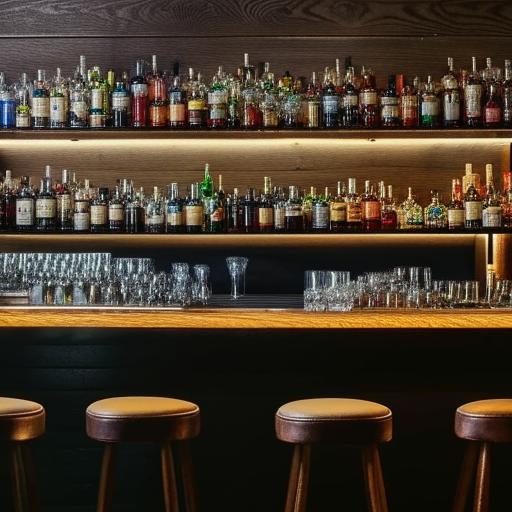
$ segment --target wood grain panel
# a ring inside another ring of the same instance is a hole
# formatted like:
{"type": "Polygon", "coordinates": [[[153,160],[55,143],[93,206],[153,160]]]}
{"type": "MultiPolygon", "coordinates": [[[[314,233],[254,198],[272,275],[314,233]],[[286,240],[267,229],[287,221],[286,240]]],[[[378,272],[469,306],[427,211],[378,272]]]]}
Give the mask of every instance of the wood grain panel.
{"type": "Polygon", "coordinates": [[[221,63],[227,71],[234,71],[243,61],[243,52],[249,52],[252,62],[270,61],[272,70],[279,75],[288,70],[296,76],[310,76],[312,71],[321,71],[326,65],[333,66],[336,57],[352,56],[354,65],[358,68],[362,65],[370,66],[377,75],[379,85],[384,87],[389,73],[405,73],[410,76],[431,74],[436,77],[445,73],[447,55],[454,57],[456,67],[470,67],[472,55],[478,56],[479,66],[483,67],[485,57],[492,56],[501,66],[504,59],[510,57],[509,38],[490,36],[483,39],[471,37],[388,37],[384,38],[346,37],[266,37],[195,37],[179,38],[170,36],[165,38],[120,38],[116,37],[84,38],[4,39],[0,40],[1,69],[13,80],[24,70],[33,78],[38,66],[53,72],[58,65],[69,75],[77,66],[80,53],[86,55],[90,66],[97,64],[104,70],[111,67],[119,72],[125,69],[134,71],[135,59],[142,57],[149,60],[152,54],[158,54],[161,69],[171,69],[174,62],[179,61],[185,67],[191,66],[203,72],[206,77],[212,76],[221,63]]]}
{"type": "Polygon", "coordinates": [[[85,2],[78,0],[30,0],[22,2],[7,0],[0,4],[0,30],[2,34],[19,36],[34,35],[90,35],[107,34],[111,35],[166,36],[170,34],[183,36],[194,35],[282,35],[438,35],[490,35],[497,34],[509,36],[512,19],[512,5],[506,0],[467,1],[453,0],[424,0],[420,1],[402,0],[346,0],[342,2],[334,0],[258,0],[171,0],[92,0],[85,2]]]}

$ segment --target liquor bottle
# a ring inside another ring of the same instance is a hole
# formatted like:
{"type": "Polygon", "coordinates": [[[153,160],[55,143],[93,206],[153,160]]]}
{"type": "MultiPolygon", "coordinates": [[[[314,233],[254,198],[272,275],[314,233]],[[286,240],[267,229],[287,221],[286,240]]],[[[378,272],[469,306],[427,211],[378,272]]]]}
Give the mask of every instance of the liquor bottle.
{"type": "Polygon", "coordinates": [[[227,127],[235,129],[239,128],[241,124],[241,95],[240,82],[236,79],[232,79],[229,86],[229,90],[227,110],[227,127]]]}
{"type": "Polygon", "coordinates": [[[301,93],[302,85],[300,81],[296,81],[290,89],[281,89],[281,127],[287,129],[294,129],[302,127],[302,95],[301,93]]]}
{"type": "Polygon", "coordinates": [[[124,231],[125,213],[125,204],[118,185],[115,187],[115,191],[111,198],[108,200],[108,188],[106,198],[108,201],[107,216],[107,225],[108,231],[113,232],[120,232],[124,231]]]}
{"type": "Polygon", "coordinates": [[[343,128],[355,128],[360,125],[359,104],[359,92],[356,86],[354,78],[354,68],[349,65],[346,68],[345,82],[342,93],[341,100],[341,104],[340,123],[343,128]]]}
{"type": "Polygon", "coordinates": [[[218,187],[215,193],[218,203],[219,208],[222,208],[222,219],[223,223],[222,230],[223,232],[227,232],[228,224],[228,217],[226,205],[226,196],[223,185],[223,178],[220,173],[218,176],[218,187]]]}
{"type": "Polygon", "coordinates": [[[464,113],[466,127],[477,128],[482,125],[482,106],[483,86],[478,74],[476,63],[476,57],[472,57],[472,71],[468,76],[466,85],[464,89],[464,113]]]}
{"type": "Polygon", "coordinates": [[[485,228],[498,228],[502,226],[502,210],[501,203],[498,191],[494,188],[493,169],[492,164],[486,164],[486,195],[483,202],[482,219],[482,226],[485,228]]]}
{"type": "Polygon", "coordinates": [[[81,55],[80,58],[80,63],[70,88],[69,113],[69,126],[73,128],[84,128],[88,126],[88,92],[86,86],[86,63],[85,56],[81,55]]]}
{"type": "Polygon", "coordinates": [[[220,233],[224,231],[225,225],[225,214],[224,203],[221,196],[220,197],[217,191],[205,202],[205,231],[212,233],[220,233]]]}
{"type": "Polygon", "coordinates": [[[370,180],[365,180],[365,191],[361,198],[361,224],[363,231],[376,231],[380,229],[381,225],[381,203],[374,192],[373,186],[370,186],[370,180]]]}
{"type": "Polygon", "coordinates": [[[286,201],[285,194],[282,187],[277,187],[276,191],[274,195],[274,232],[284,232],[286,229],[286,201]]]}
{"type": "Polygon", "coordinates": [[[465,222],[465,229],[478,229],[482,227],[482,201],[478,189],[471,182],[464,196],[465,222]]]}
{"type": "Polygon", "coordinates": [[[304,231],[304,219],[302,202],[299,197],[297,186],[289,186],[289,196],[285,208],[285,232],[300,232],[304,231]]]}
{"type": "Polygon", "coordinates": [[[203,203],[199,197],[199,183],[195,183],[191,185],[190,197],[184,207],[184,213],[185,229],[187,233],[201,233],[203,228],[204,216],[204,208],[203,203]]]}
{"type": "Polygon", "coordinates": [[[68,114],[67,109],[69,104],[67,96],[68,92],[61,74],[61,69],[57,67],[56,74],[51,84],[50,95],[50,128],[66,128],[68,121],[68,114]]]}
{"type": "Polygon", "coordinates": [[[250,64],[249,57],[249,53],[244,53],[244,64],[242,68],[242,82],[244,85],[251,82],[255,82],[256,78],[256,70],[255,66],[250,64]]]}
{"type": "Polygon", "coordinates": [[[487,83],[487,92],[484,109],[484,126],[487,128],[496,128],[500,126],[502,121],[502,109],[501,100],[499,96],[499,87],[498,82],[492,81],[487,83]]]}
{"type": "Polygon", "coordinates": [[[12,179],[12,175],[11,170],[5,170],[5,177],[3,185],[3,191],[2,193],[3,197],[4,219],[4,226],[7,230],[11,230],[15,229],[16,225],[16,201],[15,186],[12,179]]]}
{"type": "Polygon", "coordinates": [[[89,95],[90,99],[89,112],[89,126],[92,128],[104,128],[106,125],[107,112],[105,110],[105,103],[108,96],[105,82],[102,77],[100,68],[98,66],[94,66],[90,73],[89,80],[89,95]]]}
{"type": "Polygon", "coordinates": [[[172,87],[169,90],[169,110],[168,117],[169,127],[178,129],[185,128],[187,115],[186,110],[186,95],[184,90],[181,86],[180,78],[178,75],[173,77],[172,87]]]}
{"type": "Polygon", "coordinates": [[[226,128],[227,124],[227,114],[228,92],[225,81],[225,76],[221,65],[213,78],[212,83],[208,92],[208,115],[207,126],[210,128],[226,128]]]}
{"type": "Polygon", "coordinates": [[[147,126],[148,98],[148,88],[145,76],[144,75],[144,60],[137,60],[136,67],[136,74],[131,81],[131,110],[132,116],[131,123],[132,127],[139,128],[147,126]]]}
{"type": "Polygon", "coordinates": [[[22,176],[20,186],[20,190],[16,197],[16,227],[17,231],[33,231],[35,220],[35,202],[33,190],[30,185],[30,181],[28,176],[22,176]]]}
{"type": "Polygon", "coordinates": [[[452,186],[451,201],[447,208],[447,214],[448,230],[457,230],[465,228],[465,213],[464,204],[462,198],[462,187],[459,179],[452,179],[452,186]]]}
{"type": "Polygon", "coordinates": [[[510,128],[512,125],[512,72],[511,61],[507,59],[505,62],[504,71],[505,75],[502,87],[502,91],[503,123],[504,127],[510,128]]]}
{"type": "Polygon", "coordinates": [[[143,198],[142,194],[136,194],[134,191],[133,184],[130,185],[124,200],[125,204],[124,217],[124,229],[126,233],[139,233],[144,231],[144,217],[145,213],[143,205],[143,198]]]}
{"type": "Polygon", "coordinates": [[[311,227],[312,221],[312,205],[317,195],[316,187],[312,186],[311,185],[309,195],[304,190],[302,204],[302,209],[304,220],[304,230],[309,231],[311,227]]]}
{"type": "Polygon", "coordinates": [[[421,116],[420,123],[422,128],[437,128],[440,123],[440,102],[435,89],[435,85],[430,74],[427,79],[427,83],[425,89],[421,95],[421,116]]]}
{"type": "Polygon", "coordinates": [[[384,187],[384,182],[380,182],[382,183],[381,199],[381,230],[393,230],[397,229],[398,221],[392,185],[388,185],[387,190],[387,196],[386,194],[386,190],[384,187]]]}
{"type": "Polygon", "coordinates": [[[396,90],[396,80],[395,75],[389,75],[388,80],[388,88],[380,95],[381,113],[381,123],[384,128],[395,128],[400,126],[400,99],[396,90]]]}
{"type": "Polygon", "coordinates": [[[325,128],[333,129],[339,127],[339,117],[340,99],[335,86],[328,73],[324,78],[325,81],[322,93],[322,104],[323,126],[325,128]]]}
{"type": "Polygon", "coordinates": [[[122,79],[115,82],[115,87],[111,94],[111,123],[114,128],[127,128],[130,124],[129,111],[130,113],[130,93],[122,79]]]}
{"type": "Polygon", "coordinates": [[[37,231],[54,231],[56,227],[56,214],[57,216],[56,200],[52,185],[51,168],[48,164],[45,169],[45,174],[41,182],[40,190],[36,197],[35,204],[35,226],[37,231]]]}
{"type": "Polygon", "coordinates": [[[362,224],[362,216],[360,196],[357,192],[356,187],[356,178],[348,178],[348,193],[346,197],[346,204],[347,202],[346,211],[347,209],[346,218],[347,220],[346,225],[348,230],[353,231],[357,231],[361,230],[362,224]]]}
{"type": "Polygon", "coordinates": [[[152,55],[152,72],[147,78],[148,86],[149,126],[154,127],[166,127],[168,122],[167,119],[168,112],[167,99],[167,86],[165,78],[158,70],[157,63],[157,55],[152,55]]]}
{"type": "Polygon", "coordinates": [[[178,183],[171,183],[168,196],[166,222],[166,231],[169,233],[179,233],[183,232],[183,207],[182,202],[179,196],[179,192],[178,183]]]}
{"type": "Polygon", "coordinates": [[[16,127],[16,102],[13,89],[6,84],[5,80],[5,76],[3,72],[0,72],[0,128],[6,128],[8,129],[16,127]]]}
{"type": "Polygon", "coordinates": [[[264,177],[264,184],[263,193],[260,198],[258,205],[258,227],[260,232],[268,233],[273,230],[274,222],[274,210],[272,198],[271,194],[270,179],[269,177],[264,177]]]}
{"type": "Polygon", "coordinates": [[[324,196],[320,195],[315,195],[311,206],[312,210],[311,229],[314,232],[328,232],[330,225],[330,218],[329,216],[330,212],[328,187],[324,196]]]}
{"type": "Polygon", "coordinates": [[[254,82],[246,81],[245,84],[245,88],[241,94],[241,127],[247,129],[260,129],[263,123],[263,116],[260,105],[261,101],[261,91],[256,87],[254,82]]]}
{"type": "Polygon", "coordinates": [[[144,231],[147,233],[163,233],[165,229],[165,212],[164,203],[158,186],[153,186],[153,193],[147,202],[145,212],[146,210],[144,231]]]}
{"type": "Polygon", "coordinates": [[[408,187],[408,195],[405,201],[401,205],[403,220],[400,226],[401,229],[421,229],[423,226],[423,208],[416,201],[413,195],[411,187],[408,187]]]}
{"type": "Polygon", "coordinates": [[[402,125],[405,128],[415,128],[419,125],[418,112],[418,95],[415,87],[406,80],[404,88],[401,92],[400,105],[400,110],[402,125]]]}
{"type": "Polygon", "coordinates": [[[227,225],[228,232],[237,232],[241,231],[242,222],[242,218],[240,208],[239,193],[238,188],[233,188],[233,194],[228,196],[226,199],[227,225]]]}
{"type": "Polygon", "coordinates": [[[502,226],[506,228],[512,228],[512,189],[509,188],[505,193],[501,203],[502,211],[502,226]]]}
{"type": "Polygon", "coordinates": [[[212,197],[214,189],[213,180],[209,172],[209,165],[207,162],[205,165],[203,181],[201,182],[199,187],[200,195],[202,199],[212,197]]]}
{"type": "Polygon", "coordinates": [[[461,94],[457,79],[454,73],[453,66],[453,58],[449,57],[448,60],[448,73],[443,78],[442,108],[443,110],[443,126],[446,128],[458,128],[461,124],[461,94]]]}
{"type": "Polygon", "coordinates": [[[90,193],[89,180],[84,180],[84,186],[76,190],[74,199],[73,222],[73,228],[74,232],[89,232],[90,228],[90,193]]]}
{"type": "Polygon", "coordinates": [[[100,187],[96,196],[91,198],[90,205],[90,231],[94,233],[103,233],[107,231],[109,224],[109,189],[105,187],[100,187]]]}
{"type": "Polygon", "coordinates": [[[480,178],[479,174],[473,172],[472,163],[465,163],[465,174],[462,180],[462,186],[463,192],[464,194],[472,183],[477,190],[481,190],[480,178]]]}
{"type": "Polygon", "coordinates": [[[73,200],[68,181],[68,172],[65,168],[62,172],[62,181],[57,188],[56,196],[57,220],[57,229],[60,231],[71,231],[73,228],[73,200]]]}
{"type": "Polygon", "coordinates": [[[45,78],[45,71],[39,68],[38,72],[38,76],[34,83],[31,95],[31,104],[32,128],[46,128],[49,126],[50,110],[50,101],[48,87],[45,78]]]}
{"type": "Polygon", "coordinates": [[[279,101],[274,90],[270,89],[271,90],[264,90],[260,106],[262,114],[262,123],[263,128],[270,129],[274,129],[278,128],[279,124],[279,101]]]}
{"type": "Polygon", "coordinates": [[[439,193],[435,190],[431,190],[431,203],[425,207],[424,212],[424,224],[425,228],[430,229],[446,229],[448,222],[448,216],[447,209],[444,204],[441,203],[439,199],[439,193]]]}
{"type": "Polygon", "coordinates": [[[203,84],[201,83],[199,75],[197,80],[193,80],[193,71],[191,67],[189,71],[192,71],[192,79],[188,84],[188,127],[194,129],[199,129],[207,126],[207,114],[208,112],[203,84]]]}
{"type": "Polygon", "coordinates": [[[337,192],[330,202],[330,210],[329,214],[330,220],[330,230],[334,232],[340,232],[344,230],[346,226],[347,214],[347,204],[345,200],[344,184],[342,188],[342,184],[339,180],[337,183],[337,192]]]}
{"type": "Polygon", "coordinates": [[[6,188],[4,183],[0,182],[0,230],[3,231],[7,230],[6,208],[5,193],[5,188],[6,188]]]}
{"type": "Polygon", "coordinates": [[[365,128],[377,128],[379,125],[379,111],[377,91],[375,85],[375,78],[370,70],[366,70],[363,75],[363,83],[359,92],[359,108],[361,124],[365,128]]]}
{"type": "Polygon", "coordinates": [[[316,72],[313,71],[311,81],[308,85],[306,93],[307,109],[307,128],[312,129],[320,128],[322,120],[321,113],[321,104],[320,100],[319,87],[316,76],[316,72]]]}
{"type": "Polygon", "coordinates": [[[16,113],[16,128],[29,128],[31,124],[30,93],[30,87],[28,82],[27,73],[22,73],[19,81],[15,85],[16,113]]]}
{"type": "Polygon", "coordinates": [[[242,230],[247,233],[251,233],[259,231],[258,224],[258,202],[255,197],[255,191],[253,187],[248,188],[245,196],[240,203],[242,214],[242,230]]]}

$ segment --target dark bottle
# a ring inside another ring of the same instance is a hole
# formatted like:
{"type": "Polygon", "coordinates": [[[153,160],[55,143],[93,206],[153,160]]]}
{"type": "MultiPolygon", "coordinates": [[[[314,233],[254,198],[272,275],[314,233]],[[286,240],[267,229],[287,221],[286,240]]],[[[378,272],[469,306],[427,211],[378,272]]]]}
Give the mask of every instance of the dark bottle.
{"type": "Polygon", "coordinates": [[[166,231],[169,233],[180,233],[184,231],[183,218],[183,205],[179,195],[178,183],[170,183],[166,212],[167,221],[166,219],[166,231]]]}
{"type": "Polygon", "coordinates": [[[99,188],[98,195],[91,200],[90,205],[90,230],[94,233],[103,233],[107,231],[109,212],[108,201],[109,203],[109,188],[103,187],[99,188]]]}
{"type": "Polygon", "coordinates": [[[482,126],[482,108],[483,86],[476,67],[476,57],[472,57],[472,71],[469,75],[464,90],[464,105],[465,123],[467,127],[474,128],[478,128],[482,126]]]}
{"type": "Polygon", "coordinates": [[[258,225],[259,231],[265,233],[272,232],[274,224],[274,207],[271,192],[270,177],[264,177],[264,186],[263,193],[260,198],[258,205],[258,225]]]}
{"type": "Polygon", "coordinates": [[[228,232],[240,232],[242,228],[242,218],[240,204],[239,193],[238,188],[234,188],[232,195],[228,195],[226,199],[227,223],[228,232]]]}
{"type": "Polygon", "coordinates": [[[502,107],[501,100],[499,96],[499,86],[495,81],[487,83],[487,95],[484,110],[484,126],[487,128],[496,128],[502,125],[502,107]]]}
{"type": "Polygon", "coordinates": [[[17,231],[31,231],[34,229],[35,219],[35,205],[34,194],[30,185],[29,177],[24,175],[21,179],[21,186],[16,198],[16,227],[17,231]]]}
{"type": "Polygon", "coordinates": [[[185,96],[185,92],[181,85],[179,76],[174,76],[172,85],[169,91],[169,102],[168,123],[170,128],[180,129],[186,127],[187,108],[185,96]]]}
{"type": "Polygon", "coordinates": [[[167,126],[167,117],[168,113],[167,98],[167,86],[165,78],[158,70],[157,63],[157,55],[152,55],[152,73],[149,74],[147,79],[148,83],[148,116],[149,126],[154,127],[163,127],[167,126]]]}
{"type": "Polygon", "coordinates": [[[465,224],[465,229],[478,229],[482,227],[482,211],[483,205],[481,197],[478,191],[475,187],[471,182],[464,196],[465,224]]]}
{"type": "Polygon", "coordinates": [[[285,206],[285,232],[304,232],[304,219],[302,202],[299,197],[297,186],[289,186],[289,197],[285,206]]]}
{"type": "MultiPolygon", "coordinates": [[[[108,202],[108,230],[111,232],[121,232],[124,230],[125,212],[125,205],[118,186],[116,186],[114,194],[108,202]]],[[[107,200],[108,198],[108,188],[107,190],[107,200]]]]}
{"type": "Polygon", "coordinates": [[[5,170],[5,177],[1,194],[3,198],[4,218],[4,228],[7,230],[13,230],[16,225],[16,195],[13,186],[11,170],[5,170]]]}
{"type": "Polygon", "coordinates": [[[370,186],[370,180],[365,180],[365,191],[361,198],[361,218],[363,231],[375,231],[380,230],[381,224],[381,204],[374,192],[373,186],[370,186]]]}
{"type": "Polygon", "coordinates": [[[363,83],[359,92],[359,107],[361,123],[364,128],[377,128],[379,124],[379,109],[377,91],[375,85],[375,78],[369,69],[363,73],[363,83]]]}
{"type": "Polygon", "coordinates": [[[345,84],[343,88],[341,99],[341,106],[340,125],[345,128],[354,128],[360,126],[359,105],[359,92],[355,84],[353,67],[349,66],[346,70],[345,84]]]}
{"type": "Polygon", "coordinates": [[[345,200],[344,184],[342,188],[342,183],[338,180],[337,187],[337,193],[335,197],[330,201],[330,230],[334,232],[340,232],[344,230],[346,226],[347,212],[347,204],[345,200]]]}
{"type": "Polygon", "coordinates": [[[243,229],[246,233],[249,233],[258,231],[258,203],[255,198],[255,193],[254,188],[248,188],[245,198],[241,202],[242,215],[243,229]]]}
{"type": "Polygon", "coordinates": [[[69,184],[68,172],[65,168],[62,172],[62,183],[57,188],[56,196],[57,210],[57,229],[60,231],[73,231],[73,200],[69,184]]]}
{"type": "Polygon", "coordinates": [[[51,169],[48,164],[45,169],[45,175],[41,182],[41,187],[39,192],[36,197],[35,206],[35,222],[36,230],[41,231],[54,231],[56,227],[56,222],[57,208],[55,195],[52,186],[51,169]]]}
{"type": "Polygon", "coordinates": [[[125,199],[124,222],[124,231],[127,233],[139,233],[144,231],[144,209],[142,205],[143,199],[143,195],[142,188],[140,194],[134,194],[133,185],[130,184],[129,189],[126,194],[125,199]]]}
{"type": "Polygon", "coordinates": [[[396,90],[396,80],[395,75],[389,75],[388,80],[388,86],[386,90],[382,92],[380,99],[381,109],[381,123],[383,127],[390,128],[395,128],[400,126],[400,99],[396,90]]]}
{"type": "Polygon", "coordinates": [[[386,198],[386,191],[384,186],[384,182],[381,182],[381,190],[380,194],[381,208],[381,229],[386,230],[393,230],[397,229],[397,215],[393,193],[392,185],[388,185],[387,189],[388,191],[386,198]]]}
{"type": "Polygon", "coordinates": [[[339,127],[339,96],[336,91],[336,87],[329,77],[325,78],[327,80],[323,90],[322,97],[323,126],[325,128],[329,128],[333,129],[339,127]]]}
{"type": "Polygon", "coordinates": [[[194,182],[191,187],[190,197],[184,207],[185,227],[186,233],[201,233],[203,229],[204,215],[204,208],[202,200],[199,197],[199,184],[194,182]]]}
{"type": "Polygon", "coordinates": [[[324,196],[320,195],[315,195],[313,198],[311,208],[311,230],[314,232],[328,232],[330,224],[329,211],[329,197],[328,190],[327,188],[324,196]]]}
{"type": "Polygon", "coordinates": [[[138,60],[136,66],[136,76],[131,79],[131,101],[132,127],[138,128],[147,126],[148,106],[148,88],[144,73],[144,60],[138,60]]]}
{"type": "Polygon", "coordinates": [[[512,72],[511,61],[507,59],[505,62],[504,73],[505,71],[504,81],[502,87],[503,111],[503,123],[504,127],[510,128],[512,125],[512,72]]]}

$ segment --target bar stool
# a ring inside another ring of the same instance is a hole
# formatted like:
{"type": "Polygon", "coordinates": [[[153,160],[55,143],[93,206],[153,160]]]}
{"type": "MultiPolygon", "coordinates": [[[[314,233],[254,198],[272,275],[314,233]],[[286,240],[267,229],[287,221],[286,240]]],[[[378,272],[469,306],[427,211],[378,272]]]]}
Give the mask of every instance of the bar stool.
{"type": "Polygon", "coordinates": [[[362,458],[369,512],[387,512],[387,502],[378,448],[378,444],[390,441],[392,437],[392,413],[387,407],[373,402],[351,399],[329,398],[296,401],[285,404],[276,412],[275,425],[277,438],[281,440],[295,445],[288,488],[285,512],[305,512],[306,508],[309,477],[311,445],[319,443],[342,443],[362,446],[362,458]]]}
{"type": "Polygon", "coordinates": [[[200,414],[199,407],[192,403],[171,398],[130,396],[106,399],[95,402],[88,407],[86,413],[86,428],[88,436],[96,440],[106,443],[103,457],[98,499],[97,512],[106,512],[112,509],[113,479],[116,454],[116,443],[125,442],[153,442],[160,444],[163,487],[166,512],[179,512],[179,507],[176,477],[175,451],[179,453],[179,466],[185,504],[187,512],[196,512],[196,502],[188,440],[198,436],[200,428],[200,414]]]}
{"type": "Polygon", "coordinates": [[[9,444],[13,482],[15,510],[25,510],[36,511],[40,508],[35,479],[35,473],[29,448],[26,442],[44,435],[45,429],[45,410],[40,404],[30,401],[18,399],[0,397],[0,442],[5,442],[9,444]]]}
{"type": "Polygon", "coordinates": [[[487,512],[489,508],[490,474],[491,470],[491,443],[512,443],[512,399],[493,399],[473,402],[465,404],[458,408],[455,415],[455,434],[460,438],[471,441],[467,447],[457,487],[453,512],[464,512],[468,498],[471,484],[475,479],[474,507],[473,512],[487,512]]]}

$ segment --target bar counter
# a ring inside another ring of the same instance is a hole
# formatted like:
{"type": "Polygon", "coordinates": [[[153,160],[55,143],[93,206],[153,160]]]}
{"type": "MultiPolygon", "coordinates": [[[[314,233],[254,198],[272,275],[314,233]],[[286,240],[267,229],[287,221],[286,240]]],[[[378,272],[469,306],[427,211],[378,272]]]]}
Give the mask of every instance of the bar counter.
{"type": "Polygon", "coordinates": [[[241,308],[147,308],[65,307],[9,306],[0,308],[0,328],[120,328],[143,329],[271,329],[275,330],[314,329],[490,329],[503,329],[512,328],[512,311],[504,309],[486,310],[467,309],[445,310],[420,310],[416,311],[398,310],[387,311],[377,310],[354,311],[346,313],[313,313],[295,309],[241,308]]]}

